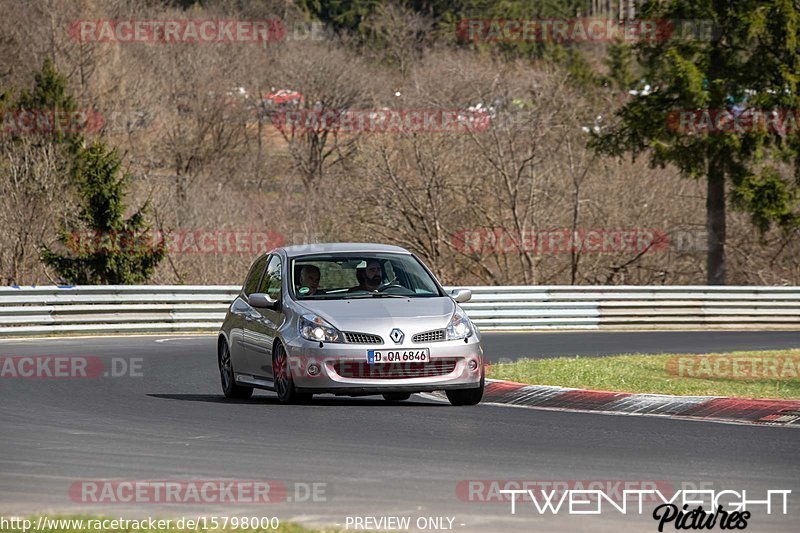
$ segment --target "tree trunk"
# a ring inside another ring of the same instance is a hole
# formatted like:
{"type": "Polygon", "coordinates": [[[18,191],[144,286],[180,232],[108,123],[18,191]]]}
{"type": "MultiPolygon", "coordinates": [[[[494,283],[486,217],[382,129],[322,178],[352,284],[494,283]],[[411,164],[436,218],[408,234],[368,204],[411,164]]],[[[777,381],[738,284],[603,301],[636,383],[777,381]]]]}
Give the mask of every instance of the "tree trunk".
{"type": "MultiPolygon", "coordinates": [[[[706,152],[708,167],[707,176],[708,180],[706,205],[708,249],[707,254],[707,285],[725,285],[725,261],[724,252],[726,236],[726,212],[725,181],[726,167],[724,163],[727,159],[724,152],[720,152],[718,148],[711,148],[706,152]]],[[[724,84],[717,81],[724,81],[722,67],[725,63],[725,59],[721,41],[717,40],[713,44],[709,57],[708,85],[711,97],[709,103],[710,109],[721,109],[725,107],[727,95],[724,84]]],[[[713,0],[715,12],[722,13],[726,11],[726,0],[713,0]]]]}
{"type": "Polygon", "coordinates": [[[725,257],[724,255],[726,226],[725,183],[725,170],[714,158],[709,159],[706,207],[708,244],[707,259],[707,285],[725,285],[725,257]]]}

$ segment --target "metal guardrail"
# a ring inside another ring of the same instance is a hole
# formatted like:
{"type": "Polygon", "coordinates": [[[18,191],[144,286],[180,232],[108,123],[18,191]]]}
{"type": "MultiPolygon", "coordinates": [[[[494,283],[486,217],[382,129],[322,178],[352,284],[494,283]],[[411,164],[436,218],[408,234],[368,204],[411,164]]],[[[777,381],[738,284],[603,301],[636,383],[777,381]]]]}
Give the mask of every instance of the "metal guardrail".
{"type": "Polygon", "coordinates": [[[470,317],[482,330],[495,329],[782,329],[800,329],[800,287],[724,286],[537,286],[527,287],[472,287],[473,299],[463,307],[470,317]]]}
{"type": "MultiPolygon", "coordinates": [[[[800,287],[634,286],[472,286],[473,299],[462,306],[470,317],[482,330],[613,329],[800,329],[800,287]]],[[[27,336],[34,335],[216,331],[223,320],[227,307],[239,291],[240,286],[74,286],[0,287],[0,336],[27,336]]]]}

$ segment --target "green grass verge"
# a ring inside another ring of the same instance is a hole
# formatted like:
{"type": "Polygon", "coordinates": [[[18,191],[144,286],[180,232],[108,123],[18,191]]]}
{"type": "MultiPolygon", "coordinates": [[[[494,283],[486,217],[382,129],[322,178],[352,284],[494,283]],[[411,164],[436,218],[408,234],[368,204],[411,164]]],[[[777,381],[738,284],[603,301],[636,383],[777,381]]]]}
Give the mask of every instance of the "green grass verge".
{"type": "Polygon", "coordinates": [[[676,354],[648,355],[635,354],[596,358],[588,357],[574,357],[537,360],[525,359],[506,364],[494,364],[489,367],[487,377],[524,383],[623,392],[680,395],[701,395],[757,398],[800,399],[800,349],[788,350],[734,352],[723,354],[696,355],[676,354]]]}
{"type": "MultiPolygon", "coordinates": [[[[4,520],[0,519],[0,533],[29,533],[34,530],[38,533],[105,533],[118,532],[141,533],[202,533],[206,532],[231,533],[335,533],[340,530],[328,529],[311,529],[296,524],[280,522],[278,529],[272,529],[232,527],[214,529],[209,526],[206,530],[199,526],[195,529],[179,528],[176,523],[179,519],[155,518],[153,520],[170,520],[169,527],[158,526],[151,528],[141,525],[137,529],[134,521],[145,522],[143,518],[135,519],[131,518],[127,524],[120,524],[121,527],[105,527],[99,528],[89,524],[93,522],[107,520],[126,520],[119,517],[79,515],[55,515],[44,515],[48,520],[42,524],[42,529],[35,529],[37,524],[38,516],[21,518],[30,521],[32,528],[25,532],[18,522],[14,525],[8,523],[9,519],[6,515],[4,520]]],[[[186,519],[195,519],[187,516],[186,519]]]]}

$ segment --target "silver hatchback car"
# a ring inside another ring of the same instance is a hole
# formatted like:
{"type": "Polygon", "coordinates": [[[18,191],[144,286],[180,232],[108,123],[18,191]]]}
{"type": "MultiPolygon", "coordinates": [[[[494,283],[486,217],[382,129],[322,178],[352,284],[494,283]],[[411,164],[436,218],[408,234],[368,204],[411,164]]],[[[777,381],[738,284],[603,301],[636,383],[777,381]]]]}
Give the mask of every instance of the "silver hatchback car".
{"type": "Polygon", "coordinates": [[[477,405],[484,392],[484,361],[479,332],[458,304],[472,298],[469,289],[456,289],[447,294],[428,268],[414,255],[401,247],[373,244],[339,243],[282,247],[260,257],[253,264],[239,294],[229,308],[218,337],[218,361],[223,391],[227,398],[249,398],[255,388],[275,391],[281,403],[304,402],[319,392],[353,396],[382,394],[387,401],[403,401],[413,393],[444,390],[452,405],[477,405]]]}

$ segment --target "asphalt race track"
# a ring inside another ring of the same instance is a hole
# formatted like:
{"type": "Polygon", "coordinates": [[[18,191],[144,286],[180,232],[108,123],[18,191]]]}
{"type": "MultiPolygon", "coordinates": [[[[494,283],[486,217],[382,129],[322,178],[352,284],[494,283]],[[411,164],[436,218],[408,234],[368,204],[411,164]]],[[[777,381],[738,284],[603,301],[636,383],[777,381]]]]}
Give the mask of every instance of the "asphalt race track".
{"type": "Polygon", "coordinates": [[[496,361],[500,358],[545,358],[576,355],[587,356],[603,356],[628,353],[656,354],[661,353],[695,353],[699,354],[730,351],[782,349],[800,346],[800,331],[677,331],[605,332],[577,331],[566,333],[562,332],[544,333],[483,333],[483,347],[490,360],[496,361]]]}
{"type": "MultiPolygon", "coordinates": [[[[250,401],[226,402],[221,395],[215,359],[214,337],[142,337],[0,341],[1,356],[64,355],[99,356],[107,371],[115,367],[124,377],[100,376],[93,379],[0,378],[0,515],[51,512],[102,514],[108,516],[174,516],[227,515],[270,516],[315,525],[338,525],[344,530],[348,516],[399,516],[452,518],[455,531],[656,531],[657,523],[648,515],[624,515],[606,508],[601,516],[540,515],[523,502],[512,516],[509,502],[470,501],[470,493],[462,490],[468,480],[589,480],[649,482],[685,489],[748,490],[756,500],[768,490],[790,489],[789,516],[754,514],[747,531],[797,531],[800,496],[800,431],[789,428],[750,426],[654,418],[559,412],[486,405],[456,408],[417,396],[401,404],[388,404],[377,398],[342,399],[323,395],[310,405],[280,406],[272,393],[260,392],[250,401]],[[287,486],[287,499],[269,504],[238,504],[90,503],[69,495],[75,482],[101,479],[129,480],[202,479],[278,480],[287,486]],[[308,498],[306,489],[316,482],[317,496],[308,498]],[[134,375],[119,369],[134,364],[134,375]]],[[[666,351],[671,352],[800,347],[800,332],[487,334],[485,345],[489,358],[666,351]]]]}

